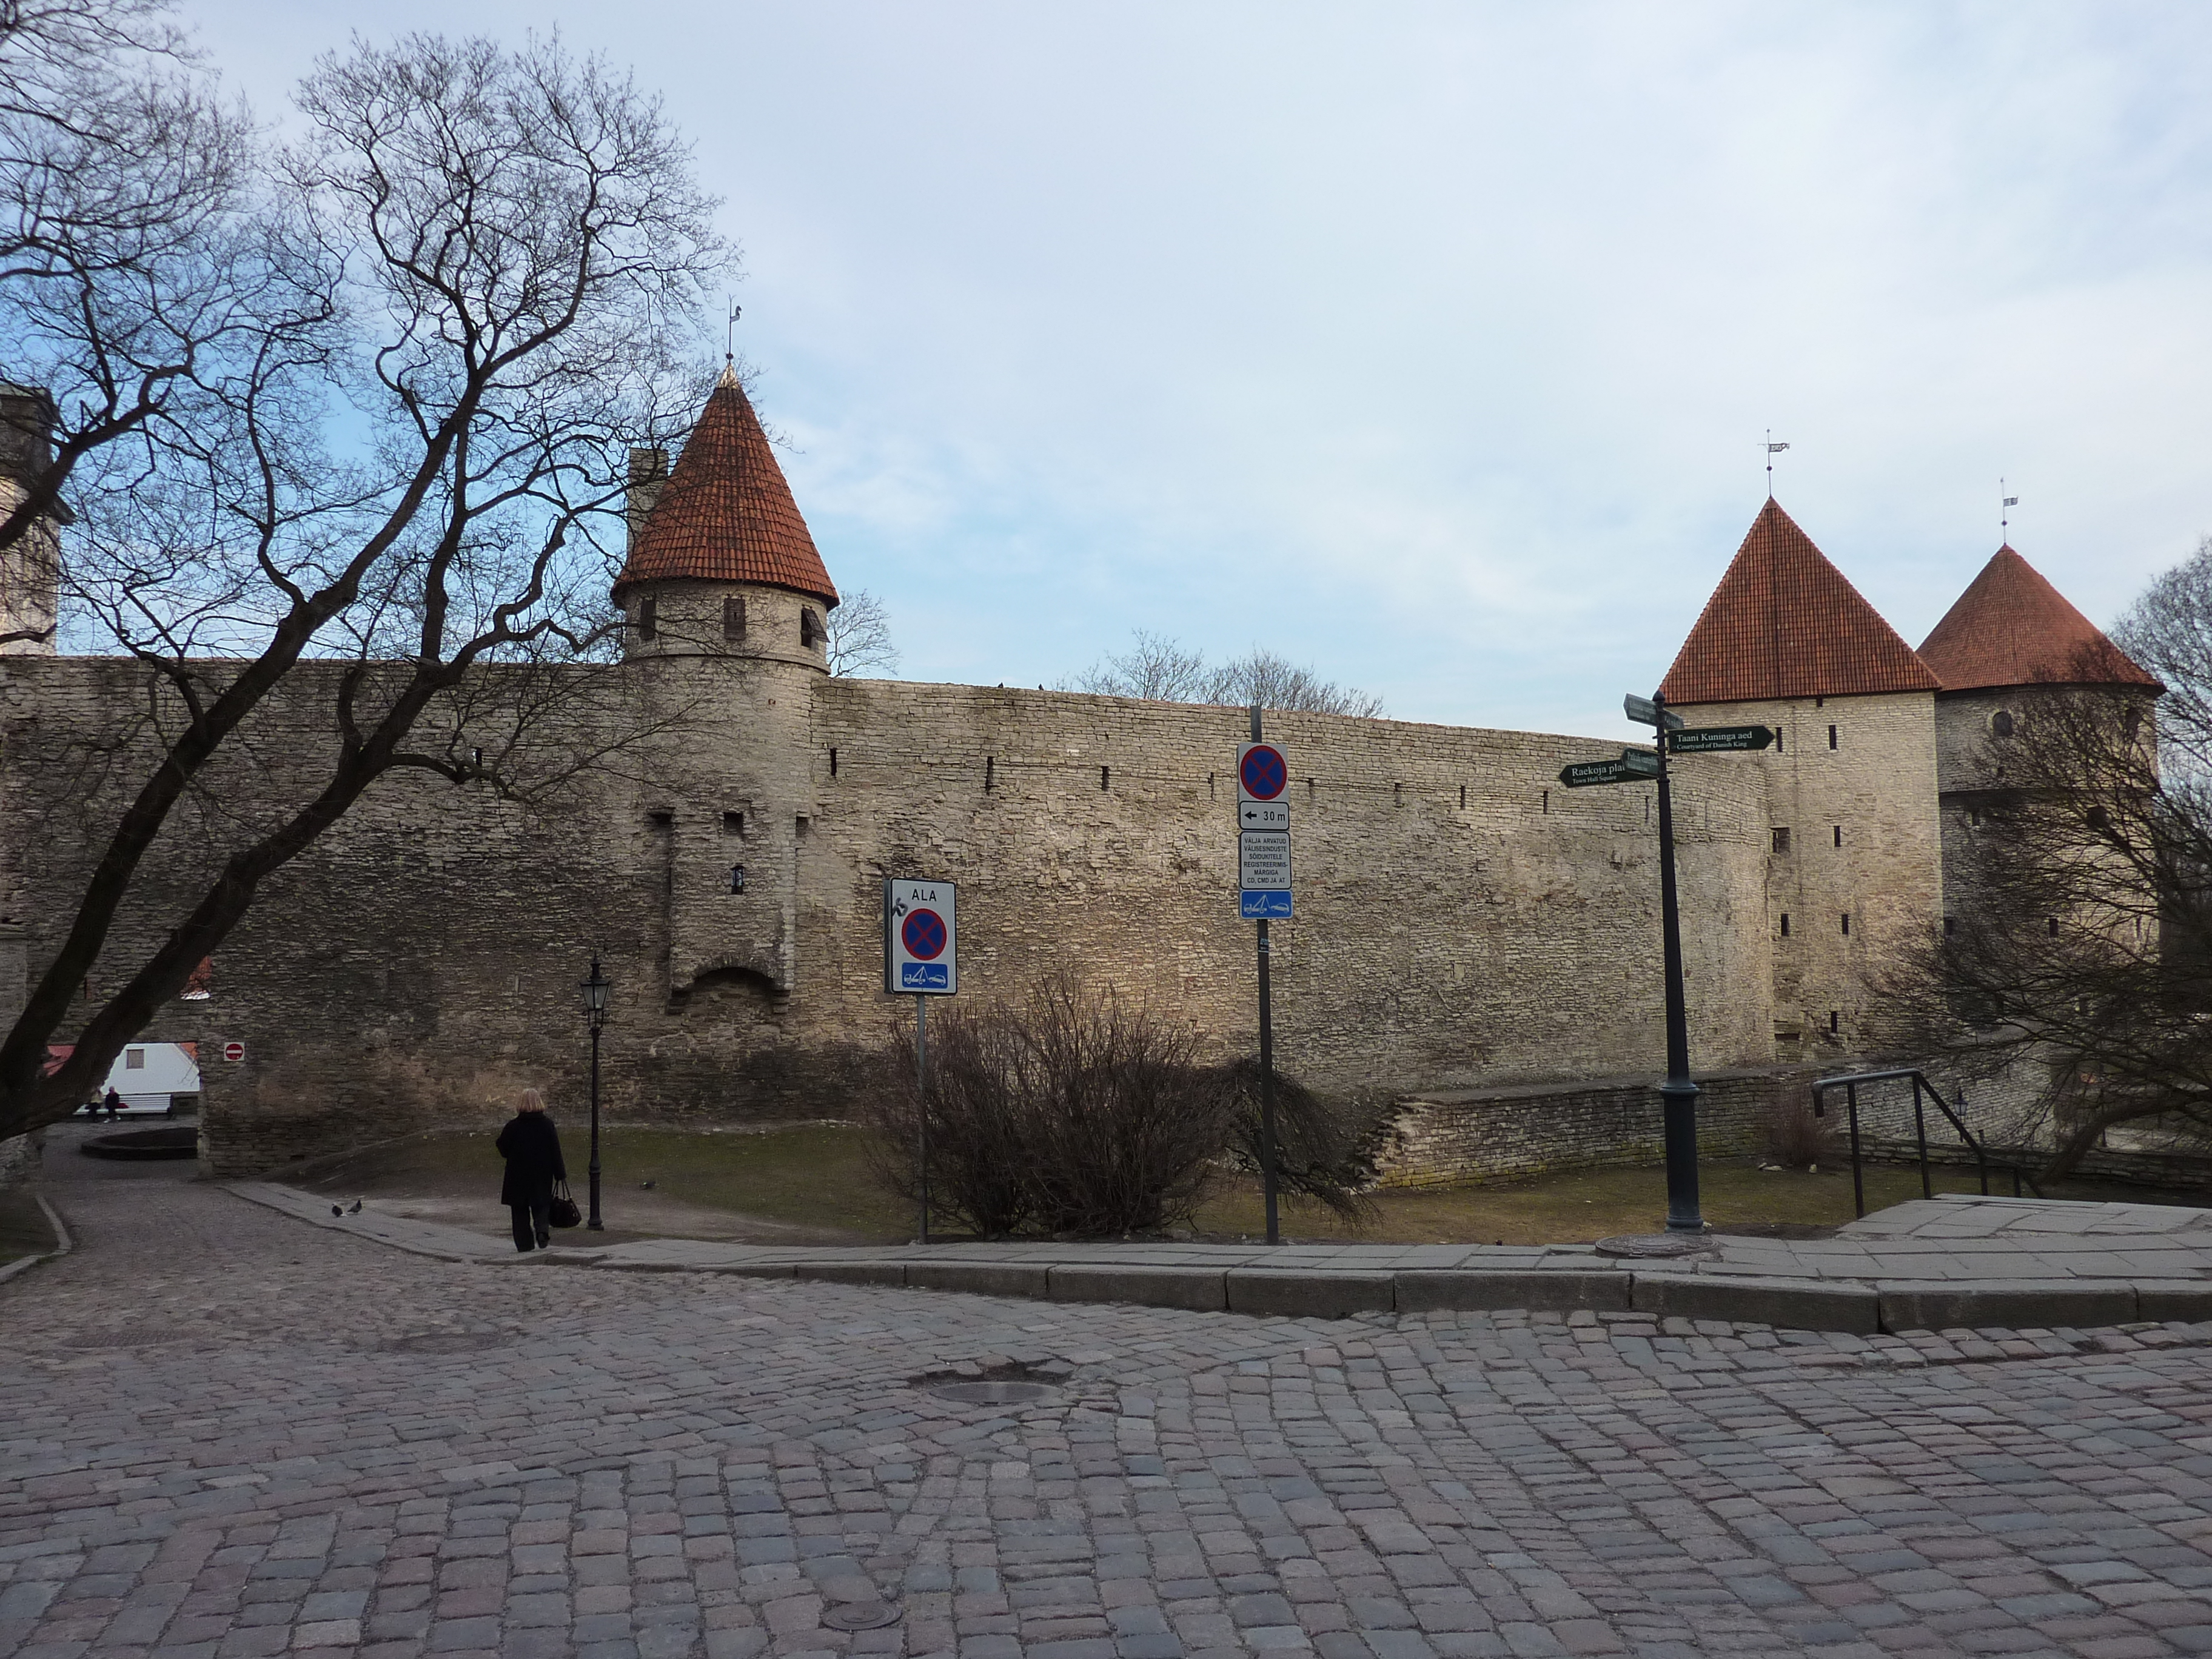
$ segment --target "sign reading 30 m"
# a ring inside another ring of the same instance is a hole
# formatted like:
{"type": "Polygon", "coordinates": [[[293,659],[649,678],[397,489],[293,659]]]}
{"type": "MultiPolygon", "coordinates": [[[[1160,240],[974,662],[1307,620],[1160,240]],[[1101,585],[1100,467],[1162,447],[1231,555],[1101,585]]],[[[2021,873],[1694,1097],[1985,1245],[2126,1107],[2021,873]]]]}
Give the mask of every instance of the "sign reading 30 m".
{"type": "Polygon", "coordinates": [[[949,882],[886,878],[884,882],[884,950],[886,992],[896,994],[948,995],[957,994],[956,884],[949,882]]]}

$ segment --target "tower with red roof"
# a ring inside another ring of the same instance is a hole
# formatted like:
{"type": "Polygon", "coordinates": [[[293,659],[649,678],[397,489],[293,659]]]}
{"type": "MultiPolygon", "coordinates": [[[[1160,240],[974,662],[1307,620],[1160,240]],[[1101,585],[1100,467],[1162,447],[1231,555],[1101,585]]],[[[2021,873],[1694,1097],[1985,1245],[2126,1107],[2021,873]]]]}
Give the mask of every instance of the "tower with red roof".
{"type": "Polygon", "coordinates": [[[1765,775],[1768,818],[1767,931],[1771,942],[1773,1022],[1777,1059],[1824,1065],[1844,1054],[1880,1051],[1890,1039],[1875,990],[1887,965],[1924,938],[1941,915],[1943,888],[1936,753],[1937,675],[1875,610],[1773,499],[1765,503],[1666,677],[1662,694],[1693,726],[1764,725],[1776,730],[1780,742],[1758,756],[1684,757],[1674,763],[1685,800],[1695,799],[1698,775],[1723,766],[1760,765],[1765,775]]]}
{"type": "Polygon", "coordinates": [[[2000,547],[1923,641],[1919,653],[1943,683],[1936,701],[1937,758],[1948,912],[1954,920],[1975,908],[1975,873],[1986,815],[2008,798],[2007,755],[2014,744],[2028,740],[2054,698],[2091,699],[2105,707],[2113,729],[2148,744],[2154,741],[2154,700],[2164,690],[2008,544],[2000,547]]]}
{"type": "Polygon", "coordinates": [[[828,677],[827,621],[839,598],[765,433],[733,368],[726,367],[671,471],[659,450],[631,452],[630,544],[612,594],[624,617],[624,656],[666,715],[668,749],[655,759],[642,831],[647,863],[660,872],[644,931],[656,940],[665,984],[655,988],[672,1012],[702,998],[713,1001],[715,1018],[739,1026],[773,1024],[795,982],[798,960],[799,854],[813,814],[812,699],[828,677]]]}

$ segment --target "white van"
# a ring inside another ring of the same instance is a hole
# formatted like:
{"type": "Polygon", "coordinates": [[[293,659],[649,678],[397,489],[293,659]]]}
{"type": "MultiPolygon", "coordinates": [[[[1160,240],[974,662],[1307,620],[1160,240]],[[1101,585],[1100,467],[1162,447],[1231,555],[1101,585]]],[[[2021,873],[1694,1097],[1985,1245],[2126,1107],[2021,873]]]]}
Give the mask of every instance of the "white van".
{"type": "MultiPolygon", "coordinates": [[[[170,1115],[179,1103],[196,1107],[202,1084],[197,1060],[197,1043],[131,1043],[118,1056],[100,1093],[102,1100],[110,1089],[120,1096],[122,1115],[170,1115]]],[[[99,1109],[95,1102],[81,1108],[79,1113],[88,1115],[99,1109]]]]}

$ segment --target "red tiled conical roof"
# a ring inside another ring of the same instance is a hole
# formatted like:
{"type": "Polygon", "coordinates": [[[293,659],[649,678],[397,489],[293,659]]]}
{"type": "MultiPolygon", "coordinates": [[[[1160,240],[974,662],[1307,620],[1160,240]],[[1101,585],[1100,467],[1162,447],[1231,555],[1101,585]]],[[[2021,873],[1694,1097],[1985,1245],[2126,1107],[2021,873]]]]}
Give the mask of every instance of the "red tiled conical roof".
{"type": "Polygon", "coordinates": [[[1661,692],[1669,703],[1684,704],[1938,690],[1938,678],[1776,503],[1768,499],[1666,676],[1661,692]]]}
{"type": "Polygon", "coordinates": [[[790,589],[836,606],[839,599],[762,427],[733,371],[725,369],[613,585],[617,599],[633,583],[678,578],[749,582],[790,589]]]}
{"type": "Polygon", "coordinates": [[[2130,659],[2008,544],[2001,547],[1928,636],[1919,653],[1950,691],[2039,683],[2160,686],[2155,678],[2130,659]]]}

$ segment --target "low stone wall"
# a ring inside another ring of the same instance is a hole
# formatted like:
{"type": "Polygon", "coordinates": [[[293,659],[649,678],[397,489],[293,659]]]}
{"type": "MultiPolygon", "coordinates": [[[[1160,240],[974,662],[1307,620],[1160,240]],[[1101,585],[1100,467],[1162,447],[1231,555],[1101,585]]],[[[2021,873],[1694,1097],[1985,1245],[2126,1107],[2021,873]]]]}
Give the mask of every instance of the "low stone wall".
{"type": "MultiPolygon", "coordinates": [[[[1399,1187],[1468,1183],[1580,1168],[1631,1166],[1659,1163],[1663,1158],[1662,1103],[1654,1076],[1440,1092],[1402,1097],[1378,1129],[1375,1164],[1380,1185],[1399,1187]]],[[[1698,1075],[1699,1148],[1704,1156],[1739,1156],[1765,1150],[1767,1113],[1793,1091],[1802,1095],[1814,1073],[1791,1069],[1725,1071],[1698,1075]]]]}

